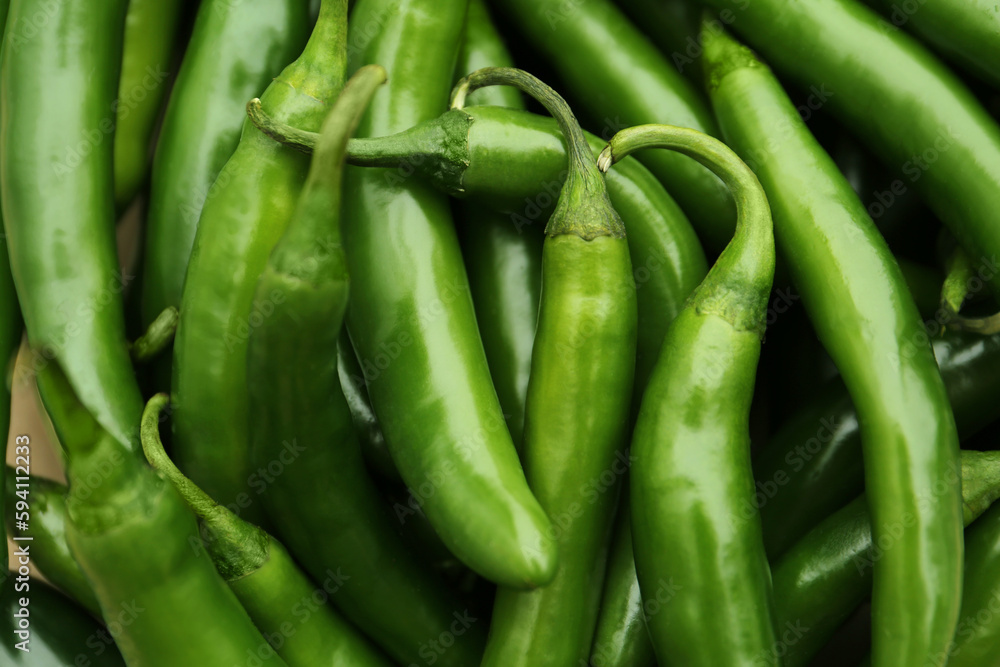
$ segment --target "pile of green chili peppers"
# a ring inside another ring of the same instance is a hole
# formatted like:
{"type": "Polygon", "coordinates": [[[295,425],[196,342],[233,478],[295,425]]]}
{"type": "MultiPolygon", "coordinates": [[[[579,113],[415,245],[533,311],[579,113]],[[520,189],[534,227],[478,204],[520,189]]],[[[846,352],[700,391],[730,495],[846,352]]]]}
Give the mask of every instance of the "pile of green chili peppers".
{"type": "Polygon", "coordinates": [[[1000,160],[1000,10],[979,0],[0,0],[0,362],[0,425],[7,459],[0,482],[6,568],[0,575],[0,667],[675,667],[1000,667],[1000,160]]]}

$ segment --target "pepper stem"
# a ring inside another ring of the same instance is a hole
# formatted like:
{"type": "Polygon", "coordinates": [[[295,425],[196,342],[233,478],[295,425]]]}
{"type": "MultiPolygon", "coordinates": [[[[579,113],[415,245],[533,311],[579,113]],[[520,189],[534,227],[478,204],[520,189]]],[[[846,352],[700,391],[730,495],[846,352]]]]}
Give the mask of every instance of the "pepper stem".
{"type": "Polygon", "coordinates": [[[174,338],[179,318],[178,309],[170,305],[150,324],[145,333],[133,342],[130,350],[133,360],[139,363],[148,361],[156,356],[166,348],[174,338]]]}
{"type": "Polygon", "coordinates": [[[452,91],[452,109],[462,109],[469,94],[481,88],[496,85],[510,85],[532,97],[545,107],[557,122],[566,142],[568,161],[568,173],[556,209],[553,213],[546,228],[547,235],[575,234],[589,241],[600,236],[624,237],[624,224],[609,202],[602,172],[597,169],[591,150],[578,121],[567,103],[556,91],[534,76],[520,69],[505,67],[486,67],[478,70],[461,79],[452,91]]]}
{"type": "Polygon", "coordinates": [[[379,86],[386,81],[386,70],[378,65],[368,65],[359,69],[347,83],[323,123],[310,165],[309,171],[294,213],[286,231],[273,250],[268,264],[275,269],[308,281],[315,280],[346,277],[339,228],[339,215],[341,199],[341,186],[348,141],[360,121],[362,115],[379,86]]]}
{"type": "Polygon", "coordinates": [[[220,573],[228,580],[233,580],[257,569],[268,559],[270,537],[261,529],[241,519],[228,509],[220,505],[179,470],[165,452],[159,434],[159,424],[164,409],[169,403],[168,394],[160,393],[150,399],[142,413],[140,435],[144,453],[151,466],[165,477],[175,488],[206,529],[206,546],[220,573]]]}
{"type": "Polygon", "coordinates": [[[633,127],[617,132],[598,157],[598,168],[605,172],[615,163],[639,149],[650,148],[663,148],[675,151],[693,158],[713,172],[725,183],[736,203],[737,223],[733,238],[691,299],[700,312],[713,312],[731,322],[740,329],[752,329],[763,335],[767,299],[773,280],[775,254],[772,222],[767,198],[755,174],[731,149],[719,140],[692,129],[650,124],[633,127]]]}

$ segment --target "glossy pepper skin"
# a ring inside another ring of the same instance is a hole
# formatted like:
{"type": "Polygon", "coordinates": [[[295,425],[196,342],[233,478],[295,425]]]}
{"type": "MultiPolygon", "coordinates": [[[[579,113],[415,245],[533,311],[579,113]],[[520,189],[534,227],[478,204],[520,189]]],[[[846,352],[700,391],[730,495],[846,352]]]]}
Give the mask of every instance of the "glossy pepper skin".
{"type": "Polygon", "coordinates": [[[697,86],[701,85],[702,79],[700,65],[697,60],[700,56],[697,38],[699,32],[702,8],[697,0],[621,0],[620,5],[631,21],[646,34],[657,47],[666,59],[670,61],[677,70],[697,86]]]}
{"type": "MultiPolygon", "coordinates": [[[[253,520],[263,515],[258,496],[250,487],[247,374],[246,352],[248,343],[276,304],[271,298],[255,301],[256,281],[263,270],[269,254],[289,221],[308,168],[307,157],[278,144],[246,122],[240,143],[215,182],[215,191],[202,211],[184,286],[182,309],[174,346],[172,397],[174,401],[174,454],[179,468],[221,504],[238,509],[242,517],[253,520]]],[[[346,0],[325,0],[313,32],[301,56],[271,83],[261,98],[263,107],[285,120],[317,131],[345,78],[346,0]]]]}
{"type": "Polygon", "coordinates": [[[5,467],[5,496],[8,507],[13,507],[20,498],[15,492],[27,488],[30,510],[29,530],[24,531],[16,529],[13,512],[9,512],[3,517],[9,535],[31,537],[31,561],[43,576],[77,604],[96,617],[100,619],[100,609],[93,591],[71,553],[66,538],[66,502],[67,486],[36,475],[31,476],[27,487],[18,487],[14,468],[5,467]]]}
{"type": "MultiPolygon", "coordinates": [[[[812,402],[781,427],[760,452],[753,463],[761,498],[760,507],[766,548],[771,559],[780,555],[811,528],[862,491],[864,483],[858,415],[842,382],[834,381],[812,402]]],[[[970,437],[1000,416],[1000,407],[993,398],[1000,390],[1000,337],[947,331],[942,337],[932,339],[932,346],[952,407],[960,438],[970,437]]]]}
{"type": "Polygon", "coordinates": [[[863,0],[866,4],[879,11],[883,17],[881,27],[887,31],[901,30],[913,33],[940,53],[947,59],[995,87],[1000,84],[1000,15],[997,11],[995,3],[988,0],[949,0],[906,5],[888,0],[863,0]]]}
{"type": "Polygon", "coordinates": [[[950,667],[982,667],[988,665],[996,665],[1000,651],[1000,615],[998,611],[998,597],[1000,593],[1000,505],[994,505],[966,531],[965,546],[965,575],[962,607],[953,644],[939,664],[946,664],[950,667]]]}
{"type": "MultiPolygon", "coordinates": [[[[251,338],[247,359],[252,421],[251,460],[255,469],[272,470],[277,461],[283,472],[272,476],[261,498],[277,534],[317,582],[330,587],[332,604],[402,664],[423,664],[427,643],[443,635],[466,606],[443,590],[433,573],[420,567],[410,554],[364,466],[350,409],[340,388],[337,355],[350,284],[341,237],[341,170],[347,130],[331,136],[314,156],[313,166],[287,230],[273,250],[256,287],[258,299],[273,298],[276,308],[251,338]]],[[[486,629],[479,623],[452,635],[455,644],[438,657],[438,664],[458,667],[478,661],[486,629]]]]}
{"type": "MultiPolygon", "coordinates": [[[[432,493],[419,492],[425,513],[453,554],[485,578],[511,586],[528,588],[547,584],[555,573],[556,555],[548,518],[528,489],[490,377],[456,235],[446,199],[416,179],[395,178],[392,172],[369,169],[347,171],[344,242],[352,282],[347,327],[361,364],[376,364],[378,375],[367,378],[369,394],[398,469],[411,490],[432,488],[432,493]]],[[[468,1],[405,0],[392,4],[381,31],[364,50],[362,61],[382,64],[389,71],[389,85],[376,96],[359,128],[359,136],[390,134],[434,117],[446,101],[468,1]]]]}
{"type": "MultiPolygon", "coordinates": [[[[446,193],[505,212],[519,229],[539,219],[554,200],[565,178],[566,150],[553,120],[526,112],[494,107],[472,107],[454,110],[391,137],[352,140],[349,146],[349,164],[395,167],[400,178],[415,172],[446,193]]],[[[652,174],[633,159],[626,159],[607,175],[608,196],[626,224],[637,292],[639,319],[634,397],[639,400],[658,355],[668,326],[706,273],[705,255],[687,219],[652,174]]],[[[267,130],[305,149],[315,141],[315,136],[304,132],[288,137],[289,127],[267,130]]],[[[587,133],[591,148],[599,152],[605,142],[587,133]]],[[[266,128],[270,121],[251,110],[251,117],[266,128]]]]}
{"type": "Polygon", "coordinates": [[[31,579],[29,591],[15,590],[15,577],[11,573],[0,585],[0,659],[6,667],[64,667],[77,664],[86,664],[92,667],[126,667],[122,657],[108,631],[72,601],[41,580],[31,579]],[[29,652],[22,651],[15,645],[21,640],[15,633],[17,626],[14,614],[22,609],[18,600],[25,597],[29,598],[30,630],[29,652]],[[86,662],[80,662],[81,656],[86,662]]]}
{"type": "Polygon", "coordinates": [[[167,106],[154,155],[147,225],[142,288],[143,324],[148,324],[168,306],[180,307],[184,279],[202,208],[208,199],[226,188],[226,181],[214,182],[238,145],[243,124],[242,112],[248,99],[260,95],[271,79],[299,54],[308,34],[306,3],[301,0],[278,0],[266,3],[234,2],[230,0],[204,0],[199,8],[192,33],[167,106]]]}
{"type": "MultiPolygon", "coordinates": [[[[519,227],[511,217],[475,202],[460,202],[458,231],[479,329],[494,385],[509,430],[516,448],[521,449],[526,395],[539,302],[543,238],[541,221],[519,227]]],[[[456,72],[458,78],[487,66],[511,66],[513,62],[487,11],[484,0],[471,0],[456,72]]],[[[472,92],[467,102],[471,105],[486,105],[523,109],[525,104],[516,88],[496,86],[472,92]]]]}
{"type": "Polygon", "coordinates": [[[119,211],[125,207],[144,184],[149,170],[149,155],[152,137],[170,82],[170,70],[175,50],[178,46],[177,35],[181,17],[186,4],[185,0],[129,0],[126,18],[117,104],[115,108],[114,159],[115,198],[119,211]]]}
{"type": "MultiPolygon", "coordinates": [[[[732,25],[781,75],[811,91],[815,101],[834,113],[853,132],[859,135],[880,159],[902,170],[904,188],[916,187],[938,217],[947,225],[976,263],[1000,254],[1000,226],[995,223],[995,200],[1000,177],[1000,128],[957,77],[913,38],[901,31],[885,31],[877,14],[855,0],[753,0],[706,0],[705,4],[718,10],[727,9],[737,15],[732,25]]],[[[989,282],[994,294],[1000,293],[1000,273],[989,282]]]]}
{"type": "MultiPolygon", "coordinates": [[[[873,616],[873,656],[876,664],[914,664],[947,646],[955,627],[961,592],[962,524],[957,431],[947,395],[918,312],[894,258],[861,203],[836,166],[811,135],[794,106],[770,71],[746,48],[708,22],[702,34],[710,96],[726,140],[738,154],[751,161],[771,205],[777,245],[820,341],[836,364],[856,405],[863,449],[866,487],[877,542],[892,539],[895,545],[874,565],[873,616]]],[[[752,504],[745,513],[756,513],[752,504]]]]}
{"type": "Polygon", "coordinates": [[[42,0],[12,0],[0,66],[0,185],[3,191],[3,216],[12,271],[30,341],[36,350],[29,371],[57,361],[97,421],[117,439],[138,451],[137,428],[142,401],[128,354],[121,294],[131,277],[120,274],[115,246],[112,154],[113,102],[117,93],[123,26],[127,1],[119,0],[97,3],[57,3],[51,6],[42,0]],[[37,28],[32,22],[37,11],[49,18],[37,28]]]}
{"type": "MultiPolygon", "coordinates": [[[[647,123],[667,123],[716,135],[718,131],[707,104],[699,93],[625,16],[611,0],[579,0],[568,4],[561,0],[508,0],[494,2],[556,69],[566,87],[602,128],[600,133],[606,138],[622,127],[647,123]]],[[[731,236],[735,219],[731,199],[721,181],[698,163],[665,151],[639,157],[667,188],[687,215],[711,251],[721,250],[731,236]]]]}
{"type": "Polygon", "coordinates": [[[677,150],[709,167],[727,184],[737,205],[737,233],[667,331],[659,359],[642,401],[633,435],[630,504],[637,576],[644,599],[655,599],[660,588],[677,586],[671,600],[646,620],[658,661],[689,665],[776,664],[771,586],[758,515],[740,516],[739,511],[755,492],[750,464],[749,411],[774,268],[774,244],[767,198],[750,169],[723,143],[689,129],[652,125],[619,131],[602,153],[598,163],[606,170],[612,161],[645,146],[677,150]]]}
{"type": "Polygon", "coordinates": [[[66,455],[70,493],[67,499],[67,540],[73,555],[96,593],[105,622],[121,624],[114,639],[129,667],[165,667],[183,664],[227,665],[242,664],[254,655],[261,665],[280,667],[285,664],[269,647],[201,547],[195,519],[177,492],[120,442],[104,430],[81,405],[58,367],[49,365],[38,374],[39,391],[66,455]]]}
{"type": "Polygon", "coordinates": [[[355,665],[359,667],[388,667],[392,664],[353,626],[336,612],[329,601],[330,591],[316,586],[300,568],[281,544],[260,528],[240,519],[231,511],[217,504],[180,473],[164,453],[158,430],[162,411],[169,401],[167,394],[158,394],[149,401],[143,415],[141,438],[149,462],[170,481],[200,520],[207,550],[215,566],[259,630],[289,667],[311,667],[315,665],[355,665]]]}
{"type": "Polygon", "coordinates": [[[607,566],[600,606],[600,610],[590,655],[590,665],[605,667],[656,667],[656,659],[646,626],[646,617],[658,613],[663,604],[668,604],[675,590],[668,585],[658,587],[648,601],[643,601],[638,582],[634,555],[627,487],[623,492],[607,566]]]}
{"type": "MultiPolygon", "coordinates": [[[[895,547],[892,541],[872,541],[872,524],[865,497],[861,496],[817,525],[771,566],[776,608],[775,624],[779,635],[787,634],[786,651],[782,658],[785,667],[805,666],[872,590],[873,567],[895,547]]],[[[1000,496],[1000,453],[962,451],[963,523],[967,526],[1000,496]]],[[[938,664],[929,653],[920,664],[938,664]]]]}
{"type": "Polygon", "coordinates": [[[498,588],[483,667],[554,667],[587,662],[597,615],[609,539],[617,496],[617,484],[602,485],[602,474],[611,469],[624,447],[628,426],[635,359],[636,319],[635,286],[624,225],[610,203],[604,181],[581,128],[563,98],[532,76],[509,68],[485,68],[460,81],[454,104],[461,105],[467,91],[493,84],[515,85],[536,98],[556,117],[567,143],[568,175],[545,231],[539,311],[526,401],[523,458],[529,485],[554,524],[552,532],[560,554],[554,579],[547,586],[532,591],[498,588]]]}

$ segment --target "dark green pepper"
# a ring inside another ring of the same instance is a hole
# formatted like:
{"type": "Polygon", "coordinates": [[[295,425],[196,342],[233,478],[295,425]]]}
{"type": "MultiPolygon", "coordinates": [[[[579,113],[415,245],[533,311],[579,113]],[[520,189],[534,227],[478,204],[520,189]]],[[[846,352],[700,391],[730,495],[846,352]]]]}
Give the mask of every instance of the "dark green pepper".
{"type": "MultiPolygon", "coordinates": [[[[727,143],[755,169],[773,211],[776,243],[819,339],[839,369],[856,407],[864,456],[866,491],[873,518],[874,540],[893,539],[894,545],[875,565],[873,604],[873,643],[877,665],[882,660],[918,664],[929,653],[942,650],[950,640],[960,603],[962,526],[957,430],[946,392],[918,312],[894,257],[852,188],[809,131],[796,108],[768,68],[713,21],[705,21],[702,36],[710,97],[727,143]]],[[[758,515],[752,503],[740,516],[758,515]]]]}
{"type": "Polygon", "coordinates": [[[306,3],[301,0],[278,0],[265,3],[235,2],[228,0],[203,0],[164,116],[153,163],[148,218],[146,228],[142,291],[143,323],[149,323],[167,306],[179,307],[186,270],[204,202],[225,188],[225,181],[214,182],[237,146],[243,125],[242,110],[249,98],[259,95],[274,76],[300,52],[307,36],[306,3]]]}
{"type": "Polygon", "coordinates": [[[602,580],[618,488],[613,469],[626,443],[635,360],[636,320],[635,286],[624,225],[609,201],[604,180],[581,128],[563,98],[529,74],[509,68],[485,68],[465,77],[455,89],[455,105],[460,106],[467,93],[488,85],[513,85],[535,97],[556,117],[567,144],[568,175],[545,231],[539,312],[526,399],[523,458],[529,484],[553,523],[552,535],[560,552],[555,578],[546,586],[530,592],[499,587],[483,667],[559,667],[587,661],[598,613],[602,580]],[[613,475],[611,484],[605,483],[605,474],[613,475]]]}
{"type": "MultiPolygon", "coordinates": [[[[256,284],[271,251],[289,221],[308,168],[308,158],[273,142],[247,122],[237,148],[215,181],[215,190],[203,208],[184,284],[183,303],[174,348],[172,395],[174,402],[174,455],[179,467],[216,500],[247,519],[261,521],[263,509],[255,497],[248,451],[250,441],[246,362],[247,344],[276,305],[271,297],[254,300],[256,284]]],[[[324,0],[316,26],[301,56],[270,84],[261,99],[265,108],[285,120],[317,131],[345,79],[347,0],[324,0]]]]}
{"type": "Polygon", "coordinates": [[[617,133],[598,159],[603,170],[639,148],[668,148],[695,159],[713,171],[729,188],[738,208],[735,236],[667,331],[659,359],[644,395],[633,435],[630,504],[637,576],[643,598],[653,600],[662,587],[677,587],[668,593],[673,598],[646,620],[659,661],[708,666],[759,664],[776,664],[771,585],[758,514],[738,514],[754,493],[750,456],[749,413],[774,270],[774,244],[768,200],[752,171],[725,144],[693,130],[649,124],[617,133]]]}
{"type": "MultiPolygon", "coordinates": [[[[344,243],[351,279],[351,297],[347,314],[348,331],[362,366],[376,369],[366,379],[370,398],[397,467],[449,549],[473,570],[493,581],[515,587],[530,588],[548,583],[555,574],[556,555],[548,518],[528,488],[492,383],[457,239],[446,198],[422,182],[377,169],[352,169],[346,174],[344,243]]],[[[387,88],[375,98],[359,128],[359,136],[378,136],[399,131],[436,116],[447,97],[467,7],[467,0],[404,0],[392,3],[364,0],[358,9],[372,3],[390,7],[380,31],[366,47],[359,61],[383,64],[390,74],[387,88]]]]}
{"type": "Polygon", "coordinates": [[[115,197],[118,210],[123,209],[145,183],[149,168],[149,156],[153,134],[161,113],[161,107],[170,85],[170,69],[175,51],[178,47],[178,30],[182,13],[187,3],[183,0],[130,0],[125,22],[122,59],[115,112],[114,159],[115,197]]]}
{"type": "Polygon", "coordinates": [[[440,581],[411,557],[363,463],[351,411],[345,399],[338,376],[338,351],[350,284],[341,237],[341,176],[346,134],[333,133],[317,150],[306,182],[287,229],[271,253],[256,286],[256,300],[273,299],[274,308],[249,341],[247,360],[251,411],[250,454],[261,499],[277,535],[318,583],[340,578],[330,601],[395,659],[406,664],[423,662],[424,652],[436,650],[442,637],[454,643],[443,655],[434,654],[439,664],[457,667],[478,661],[485,632],[484,624],[459,623],[452,614],[463,614],[466,606],[442,588],[440,581]]]}
{"type": "Polygon", "coordinates": [[[138,424],[142,403],[126,344],[122,293],[132,278],[119,272],[114,230],[115,213],[112,157],[115,114],[112,106],[117,93],[126,0],[109,0],[95,4],[41,0],[12,0],[0,64],[0,174],[7,247],[29,339],[34,351],[26,370],[31,373],[58,362],[76,392],[103,427],[138,455],[138,424]],[[36,26],[35,15],[47,17],[36,26]]]}

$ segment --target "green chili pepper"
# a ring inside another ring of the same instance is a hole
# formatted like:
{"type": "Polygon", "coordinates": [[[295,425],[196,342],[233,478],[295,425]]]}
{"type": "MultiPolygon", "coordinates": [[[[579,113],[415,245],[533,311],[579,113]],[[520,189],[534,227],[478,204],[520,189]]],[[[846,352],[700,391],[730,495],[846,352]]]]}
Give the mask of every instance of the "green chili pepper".
{"type": "Polygon", "coordinates": [[[247,99],[260,94],[273,77],[300,52],[307,35],[306,3],[301,0],[280,0],[263,3],[203,0],[164,116],[154,158],[146,236],[142,288],[143,323],[151,322],[167,306],[180,306],[184,277],[204,202],[225,190],[232,175],[216,183],[216,179],[238,145],[242,126],[241,113],[247,99]]]}
{"type": "MultiPolygon", "coordinates": [[[[820,523],[772,566],[776,613],[776,629],[782,640],[781,657],[785,666],[808,663],[808,657],[816,654],[871,590],[871,564],[884,553],[872,547],[869,517],[863,495],[820,523]]],[[[594,646],[594,656],[610,656],[605,663],[592,658],[592,664],[604,667],[652,667],[652,648],[642,626],[642,617],[650,618],[675,600],[676,587],[662,587],[655,598],[639,600],[634,568],[629,570],[631,550],[622,557],[612,556],[606,583],[601,625],[607,627],[606,642],[594,646]]],[[[968,524],[1000,495],[1000,473],[998,453],[962,452],[965,512],[963,521],[968,524]]],[[[619,551],[626,540],[618,539],[615,549],[619,551]]]]}
{"type": "MultiPolygon", "coordinates": [[[[386,177],[394,180],[417,173],[443,191],[507,212],[518,230],[540,218],[549,204],[553,203],[565,178],[566,150],[553,120],[524,112],[494,107],[473,107],[449,112],[394,136],[352,140],[349,146],[349,163],[398,168],[386,177]]],[[[656,179],[634,159],[627,159],[606,177],[611,201],[625,222],[637,289],[639,320],[634,398],[638,402],[655,363],[668,325],[680,310],[686,298],[706,274],[705,256],[686,218],[656,179]]],[[[315,143],[315,135],[270,120],[253,101],[247,109],[255,123],[277,139],[306,150],[315,143]]],[[[591,135],[586,135],[593,150],[600,150],[605,142],[591,135]]]]}
{"type": "Polygon", "coordinates": [[[336,589],[317,588],[300,569],[282,545],[260,528],[242,520],[229,510],[217,504],[179,471],[166,455],[159,437],[159,423],[162,411],[169,401],[167,394],[158,394],[149,401],[143,416],[141,436],[144,450],[152,466],[169,480],[202,522],[208,551],[216,567],[262,634],[290,667],[308,667],[319,664],[388,667],[391,663],[327,603],[336,589]]]}
{"type": "Polygon", "coordinates": [[[235,665],[253,661],[261,665],[281,666],[285,664],[262,637],[203,551],[194,517],[176,491],[112,435],[105,431],[79,402],[61,370],[52,363],[38,373],[38,388],[66,455],[69,484],[66,532],[70,550],[96,595],[106,624],[116,627],[115,640],[130,667],[190,665],[235,665]]]}
{"type": "MultiPolygon", "coordinates": [[[[873,641],[876,665],[886,659],[915,665],[927,654],[943,649],[950,640],[960,603],[962,533],[958,438],[947,394],[915,305],[893,256],[850,186],[807,129],[798,112],[770,71],[748,50],[709,22],[701,35],[712,103],[727,141],[737,153],[752,162],[773,210],[776,242],[819,339],[836,364],[855,403],[863,450],[866,485],[877,542],[902,527],[894,545],[876,565],[873,598],[873,641]],[[933,495],[934,503],[922,502],[933,495]]],[[[757,514],[752,504],[743,512],[757,514]]]]}
{"type": "MultiPolygon", "coordinates": [[[[247,344],[277,305],[270,297],[254,301],[255,285],[270,252],[288,223],[308,167],[308,158],[275,143],[246,123],[240,143],[213,185],[214,191],[203,209],[185,281],[182,309],[174,347],[174,455],[179,467],[216,500],[250,520],[261,520],[262,509],[250,492],[251,474],[248,453],[250,443],[246,363],[247,344]]],[[[265,108],[288,121],[317,131],[345,78],[347,0],[325,0],[313,32],[301,56],[278,76],[261,98],[265,108]]]]}
{"type": "MultiPolygon", "coordinates": [[[[785,77],[809,90],[807,106],[829,108],[883,160],[904,173],[898,187],[905,191],[914,186],[978,264],[1000,254],[1000,225],[993,224],[997,187],[1000,182],[1000,128],[959,79],[913,38],[901,31],[885,30],[879,16],[855,0],[811,0],[805,3],[780,0],[706,0],[705,5],[734,14],[732,25],[785,77]]],[[[995,295],[1000,293],[1000,271],[992,270],[989,283],[995,295]]],[[[881,662],[876,649],[875,664],[881,662]]]]}
{"type": "Polygon", "coordinates": [[[15,578],[11,576],[0,584],[0,657],[6,667],[65,667],[69,665],[86,665],[90,667],[126,667],[110,633],[73,602],[40,580],[30,580],[29,589],[18,590],[15,586],[15,578]],[[22,610],[21,599],[28,599],[29,629],[30,637],[26,643],[19,645],[22,640],[16,633],[18,626],[15,614],[22,610]]]}
{"type": "Polygon", "coordinates": [[[115,113],[114,156],[115,198],[119,211],[125,207],[144,184],[148,173],[151,141],[169,85],[170,71],[175,50],[178,46],[177,35],[185,0],[129,0],[125,23],[123,49],[117,101],[113,108],[115,113]]]}
{"type": "MultiPolygon", "coordinates": [[[[538,310],[541,277],[542,235],[541,225],[516,226],[511,217],[474,202],[461,202],[458,230],[480,333],[496,392],[515,446],[521,450],[525,403],[538,310]]],[[[483,0],[471,0],[463,43],[456,72],[460,77],[487,66],[511,66],[513,61],[491,21],[483,0]]],[[[466,103],[474,105],[490,105],[523,110],[524,103],[519,92],[511,87],[493,87],[473,92],[466,103]]]]}
{"type": "MultiPolygon", "coordinates": [[[[714,135],[719,132],[702,96],[622,13],[611,0],[509,0],[496,3],[555,68],[566,86],[587,110],[593,122],[602,127],[601,134],[605,139],[623,127],[645,123],[664,123],[696,129],[714,135]]],[[[668,188],[712,252],[720,250],[732,236],[734,218],[731,199],[719,179],[696,162],[680,156],[658,151],[640,158],[668,188]]]]}
{"type": "Polygon", "coordinates": [[[646,619],[659,612],[664,604],[669,604],[676,591],[671,585],[658,586],[648,600],[643,600],[639,587],[634,556],[627,488],[622,493],[623,501],[620,506],[607,567],[596,629],[588,667],[656,667],[656,659],[646,626],[646,619]]]}
{"type": "MultiPolygon", "coordinates": [[[[347,171],[344,241],[352,283],[347,318],[348,330],[362,366],[376,369],[365,381],[396,466],[409,487],[418,494],[425,513],[451,551],[471,568],[492,581],[518,587],[544,586],[555,575],[556,555],[548,518],[528,489],[490,377],[447,200],[423,183],[371,169],[347,171]]],[[[376,96],[360,127],[359,136],[389,134],[433,117],[447,96],[467,7],[467,0],[402,0],[386,18],[380,33],[368,44],[361,61],[385,64],[390,76],[385,94],[376,96]]]]}
{"type": "MultiPolygon", "coordinates": [[[[813,526],[861,492],[864,484],[858,416],[843,384],[836,380],[821,395],[782,427],[753,461],[758,490],[756,503],[760,508],[767,550],[771,559],[779,556],[813,526]]],[[[1000,336],[985,337],[969,334],[949,332],[933,340],[933,348],[952,406],[960,438],[970,437],[1000,416],[1000,408],[994,398],[1000,390],[1000,336]]]]}
{"type": "Polygon", "coordinates": [[[680,73],[700,87],[703,78],[698,60],[701,54],[698,36],[702,9],[696,0],[622,0],[619,4],[634,24],[643,31],[680,73]]]}
{"type": "Polygon", "coordinates": [[[997,39],[1000,34],[1000,17],[995,4],[989,0],[958,0],[929,2],[922,0],[903,2],[896,0],[862,0],[868,5],[881,12],[884,18],[878,24],[886,32],[901,30],[913,33],[948,59],[993,86],[1000,85],[1000,50],[997,39]]]}
{"type": "Polygon", "coordinates": [[[753,173],[725,144],[693,130],[651,124],[618,132],[598,159],[603,170],[637,149],[662,146],[695,158],[719,176],[728,186],[737,205],[737,229],[731,242],[667,331],[661,354],[643,398],[633,436],[630,504],[637,575],[643,599],[655,599],[659,588],[676,586],[680,591],[647,621],[658,660],[686,665],[775,664],[771,586],[758,515],[742,516],[739,510],[753,497],[748,418],[774,268],[774,244],[767,198],[753,173]]]}
{"type": "MultiPolygon", "coordinates": [[[[466,606],[441,588],[439,580],[412,559],[364,466],[351,412],[339,388],[337,352],[348,292],[348,278],[340,234],[341,175],[347,128],[334,124],[322,140],[289,227],[274,249],[256,287],[256,300],[272,299],[275,308],[251,338],[248,353],[248,375],[252,410],[251,455],[264,505],[277,534],[315,580],[338,586],[331,602],[397,660],[406,664],[424,662],[424,653],[429,650],[439,664],[457,667],[478,661],[486,628],[457,622],[453,614],[463,615],[466,606]],[[454,643],[443,655],[434,653],[442,637],[454,643]]],[[[380,68],[359,69],[369,78],[380,68]]]]}
{"type": "Polygon", "coordinates": [[[490,85],[513,85],[533,96],[555,116],[567,144],[568,174],[556,208],[548,222],[542,258],[542,288],[525,410],[524,459],[529,484],[553,523],[552,535],[561,553],[555,577],[546,587],[526,592],[503,587],[498,590],[483,666],[527,665],[533,667],[576,664],[587,659],[598,612],[600,586],[617,496],[617,484],[602,487],[602,473],[609,471],[622,451],[627,431],[635,355],[636,319],[635,285],[623,223],[611,205],[603,179],[581,128],[564,100],[549,87],[523,71],[506,68],[484,68],[463,79],[455,88],[453,105],[460,108],[468,92],[490,85]]]}
{"type": "Polygon", "coordinates": [[[0,180],[3,192],[3,213],[12,270],[30,340],[36,352],[28,367],[29,373],[57,361],[97,421],[116,438],[138,452],[137,426],[142,404],[127,349],[121,293],[132,277],[120,274],[115,245],[112,156],[113,102],[116,98],[126,0],[113,0],[97,3],[50,3],[45,0],[12,0],[0,66],[0,180]],[[35,15],[46,16],[46,21],[35,22],[35,15]]]}
{"type": "Polygon", "coordinates": [[[17,486],[17,476],[13,468],[6,466],[5,477],[6,484],[5,495],[8,506],[13,506],[23,497],[16,494],[25,490],[30,509],[29,530],[17,529],[13,511],[4,515],[8,533],[13,536],[30,538],[31,562],[43,574],[46,579],[79,605],[99,619],[101,614],[97,600],[89,583],[71,553],[66,538],[66,501],[67,487],[61,483],[32,474],[26,485],[17,486]]]}
{"type": "MultiPolygon", "coordinates": [[[[873,540],[872,525],[865,497],[861,496],[816,526],[771,566],[776,606],[775,626],[779,636],[783,636],[782,664],[786,667],[805,665],[872,590],[873,568],[897,547],[897,540],[889,533],[873,540]]],[[[963,452],[961,479],[963,499],[963,522],[967,526],[1000,496],[1000,452],[963,452]]],[[[934,654],[926,654],[917,664],[942,664],[933,661],[934,654]]],[[[936,498],[928,496],[922,500],[927,504],[939,502],[936,498]]]]}
{"type": "Polygon", "coordinates": [[[1000,653],[1000,505],[993,505],[986,513],[973,523],[966,533],[965,546],[965,575],[962,607],[953,642],[945,655],[941,656],[936,664],[952,667],[982,667],[995,664],[1000,653]]]}

